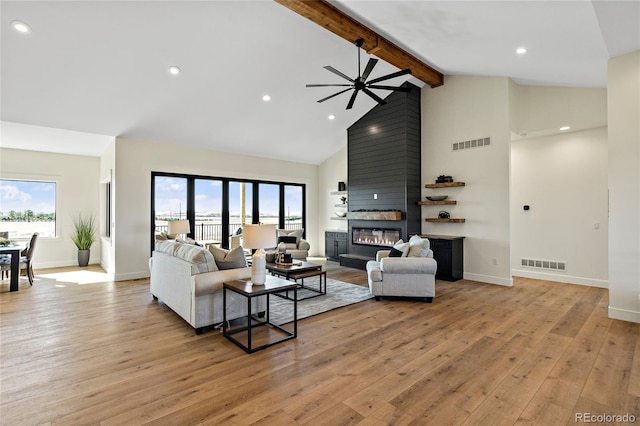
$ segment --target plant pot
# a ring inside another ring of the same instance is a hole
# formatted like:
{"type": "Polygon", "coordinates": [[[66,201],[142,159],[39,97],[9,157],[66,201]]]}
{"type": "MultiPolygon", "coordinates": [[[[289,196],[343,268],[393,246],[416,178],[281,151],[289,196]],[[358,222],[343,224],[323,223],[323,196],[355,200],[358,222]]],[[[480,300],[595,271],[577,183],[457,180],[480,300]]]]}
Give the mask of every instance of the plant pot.
{"type": "Polygon", "coordinates": [[[86,267],[88,265],[90,256],[90,251],[91,250],[88,249],[84,250],[78,250],[78,265],[82,267],[86,267]]]}

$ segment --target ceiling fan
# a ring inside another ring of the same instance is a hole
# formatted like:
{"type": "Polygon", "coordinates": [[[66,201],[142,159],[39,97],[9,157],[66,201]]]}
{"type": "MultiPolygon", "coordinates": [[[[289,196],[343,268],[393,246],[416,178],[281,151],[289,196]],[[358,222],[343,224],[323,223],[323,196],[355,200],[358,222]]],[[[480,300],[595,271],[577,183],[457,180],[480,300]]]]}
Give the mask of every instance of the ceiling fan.
{"type": "Polygon", "coordinates": [[[376,83],[393,78],[411,73],[411,69],[405,69],[380,77],[366,81],[379,59],[370,58],[362,74],[360,71],[360,49],[363,44],[364,40],[360,38],[354,42],[358,50],[358,76],[354,80],[331,66],[325,66],[324,68],[333,73],[351,82],[350,84],[307,84],[306,87],[347,87],[347,88],[317,101],[318,104],[348,91],[355,90],[348,103],[346,109],[351,109],[359,91],[362,91],[382,105],[387,102],[369,89],[376,89],[407,92],[411,89],[405,87],[401,87],[381,85],[377,85],[376,83]]]}

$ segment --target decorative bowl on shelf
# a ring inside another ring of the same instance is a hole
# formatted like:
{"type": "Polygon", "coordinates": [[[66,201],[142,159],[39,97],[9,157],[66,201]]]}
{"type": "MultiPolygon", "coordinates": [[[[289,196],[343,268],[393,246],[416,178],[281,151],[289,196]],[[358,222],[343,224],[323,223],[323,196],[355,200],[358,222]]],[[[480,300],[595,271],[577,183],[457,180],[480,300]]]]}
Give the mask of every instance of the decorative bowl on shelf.
{"type": "Polygon", "coordinates": [[[347,213],[348,212],[335,212],[335,215],[339,217],[346,217],[347,213]]]}
{"type": "Polygon", "coordinates": [[[442,196],[426,196],[427,200],[434,201],[442,201],[448,198],[447,194],[442,196]]]}

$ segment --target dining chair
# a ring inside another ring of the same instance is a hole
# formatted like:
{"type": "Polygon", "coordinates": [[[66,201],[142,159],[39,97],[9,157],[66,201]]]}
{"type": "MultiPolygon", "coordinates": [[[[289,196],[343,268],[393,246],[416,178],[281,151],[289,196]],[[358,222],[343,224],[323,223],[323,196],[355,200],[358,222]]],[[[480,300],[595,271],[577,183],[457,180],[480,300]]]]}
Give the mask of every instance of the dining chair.
{"type": "MultiPolygon", "coordinates": [[[[39,233],[34,233],[32,236],[28,245],[20,254],[19,269],[21,270],[25,269],[30,285],[33,285],[34,275],[32,264],[33,255],[34,253],[37,240],[39,233]]],[[[11,267],[10,262],[10,258],[8,255],[6,259],[0,259],[0,264],[4,277],[4,272],[7,271],[7,277],[11,267]]]]}
{"type": "MultiPolygon", "coordinates": [[[[7,231],[0,231],[0,238],[8,239],[9,237],[9,232],[7,231]]],[[[1,279],[4,279],[5,277],[5,272],[8,278],[9,276],[9,272],[4,270],[2,270],[1,273],[1,279]]],[[[4,255],[0,255],[0,260],[10,258],[10,257],[11,256],[7,255],[2,254],[4,255]]]]}

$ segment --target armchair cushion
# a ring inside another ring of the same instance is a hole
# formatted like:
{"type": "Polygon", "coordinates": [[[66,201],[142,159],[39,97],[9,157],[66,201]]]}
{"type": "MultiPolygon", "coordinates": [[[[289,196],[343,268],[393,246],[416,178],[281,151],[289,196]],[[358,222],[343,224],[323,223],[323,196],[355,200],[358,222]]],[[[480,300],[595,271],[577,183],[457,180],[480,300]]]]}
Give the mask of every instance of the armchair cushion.
{"type": "Polygon", "coordinates": [[[389,252],[388,257],[402,257],[403,253],[403,252],[399,250],[394,247],[393,246],[389,252]]]}
{"type": "Polygon", "coordinates": [[[296,238],[296,243],[299,243],[300,239],[301,239],[304,232],[304,229],[289,230],[283,229],[277,229],[276,231],[276,235],[277,237],[286,236],[295,236],[296,238]]]}
{"type": "Polygon", "coordinates": [[[428,239],[424,238],[424,239],[416,235],[415,235],[410,238],[409,243],[409,250],[407,254],[408,257],[428,257],[430,249],[430,243],[428,239]]]}
{"type": "Polygon", "coordinates": [[[401,252],[401,256],[399,257],[405,257],[407,256],[410,249],[410,243],[408,242],[405,243],[401,238],[393,247],[395,249],[401,252]]]}
{"type": "Polygon", "coordinates": [[[405,258],[395,258],[387,257],[389,258],[382,259],[380,263],[380,268],[383,273],[400,274],[435,274],[437,266],[436,261],[431,258],[421,258],[417,257],[405,258]]]}

